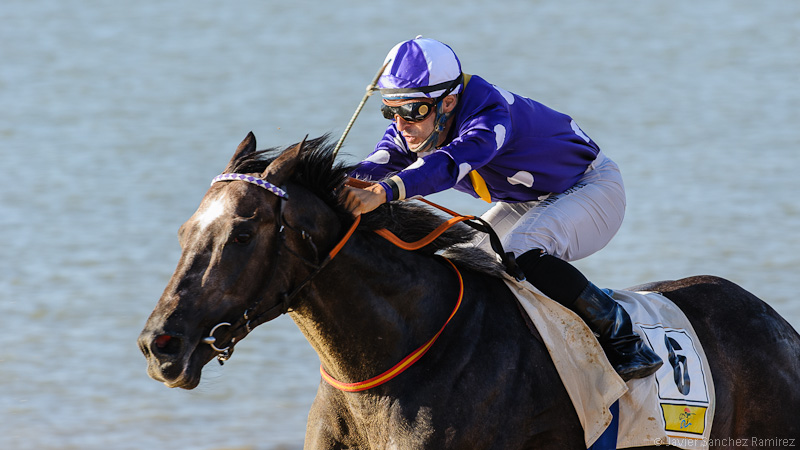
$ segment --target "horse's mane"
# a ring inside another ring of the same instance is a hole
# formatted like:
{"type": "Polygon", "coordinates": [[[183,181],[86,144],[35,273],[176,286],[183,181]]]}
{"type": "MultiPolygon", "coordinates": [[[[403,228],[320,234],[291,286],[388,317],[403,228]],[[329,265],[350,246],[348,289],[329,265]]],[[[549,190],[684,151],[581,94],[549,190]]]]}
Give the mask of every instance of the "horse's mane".
{"type": "MultiPolygon", "coordinates": [[[[307,141],[303,144],[303,152],[291,178],[291,180],[309,189],[335,211],[343,223],[352,224],[352,216],[342,202],[339,196],[350,174],[358,166],[345,164],[335,159],[334,146],[327,133],[318,138],[307,141]]],[[[383,205],[368,214],[363,215],[359,230],[371,231],[383,228],[387,229],[406,242],[414,242],[426,236],[446,219],[434,212],[431,208],[415,202],[403,201],[395,201],[383,205]]],[[[464,267],[499,277],[503,271],[502,265],[491,255],[482,250],[469,245],[476,232],[467,226],[459,223],[449,229],[430,244],[416,252],[428,255],[440,254],[445,256],[464,267]]],[[[297,144],[282,148],[272,148],[252,153],[234,162],[232,172],[245,173],[261,173],[280,154],[297,144]]]]}

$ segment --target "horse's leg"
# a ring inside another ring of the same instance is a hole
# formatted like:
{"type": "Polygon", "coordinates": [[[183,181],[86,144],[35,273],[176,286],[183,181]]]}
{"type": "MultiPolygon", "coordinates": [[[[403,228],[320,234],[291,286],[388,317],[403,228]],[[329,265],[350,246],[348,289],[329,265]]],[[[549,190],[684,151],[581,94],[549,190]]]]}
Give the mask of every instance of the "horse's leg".
{"type": "Polygon", "coordinates": [[[329,387],[321,383],[309,413],[306,430],[304,449],[311,450],[332,450],[361,448],[355,440],[348,427],[347,410],[338,406],[329,391],[329,387]]]}

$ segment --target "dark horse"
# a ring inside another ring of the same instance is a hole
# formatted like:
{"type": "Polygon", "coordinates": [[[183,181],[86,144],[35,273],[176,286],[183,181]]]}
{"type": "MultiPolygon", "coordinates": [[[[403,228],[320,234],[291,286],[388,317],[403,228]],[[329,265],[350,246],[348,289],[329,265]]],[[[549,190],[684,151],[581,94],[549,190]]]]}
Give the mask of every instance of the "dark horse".
{"type": "MultiPolygon", "coordinates": [[[[474,233],[461,223],[418,251],[404,251],[372,231],[385,228],[407,241],[419,240],[444,220],[415,202],[390,203],[365,216],[343,247],[339,245],[355,221],[338,200],[350,168],[335,162],[332,147],[324,137],[289,148],[276,157],[274,152],[256,151],[252,132],[240,145],[224,172],[251,174],[250,181],[214,182],[196,212],[180,229],[179,237],[183,252],[175,272],[139,338],[139,346],[147,358],[149,376],[170,386],[191,389],[198,385],[203,366],[217,356],[227,358],[235,345],[254,327],[287,311],[319,356],[324,370],[334,379],[346,383],[362,382],[385,372],[434,337],[451,316],[459,294],[459,276],[463,277],[463,299],[459,308],[427,353],[394,379],[364,391],[346,392],[322,380],[308,418],[305,447],[316,449],[585,449],[583,432],[576,413],[544,345],[532,335],[514,299],[499,276],[501,268],[483,252],[454,244],[468,242],[474,233]],[[440,255],[444,252],[457,265],[461,275],[440,255]]],[[[662,292],[683,309],[701,338],[712,369],[718,401],[711,436],[713,449],[755,442],[780,445],[800,437],[800,337],[785,320],[761,300],[729,281],[707,275],[651,284],[645,288],[662,292]]]]}

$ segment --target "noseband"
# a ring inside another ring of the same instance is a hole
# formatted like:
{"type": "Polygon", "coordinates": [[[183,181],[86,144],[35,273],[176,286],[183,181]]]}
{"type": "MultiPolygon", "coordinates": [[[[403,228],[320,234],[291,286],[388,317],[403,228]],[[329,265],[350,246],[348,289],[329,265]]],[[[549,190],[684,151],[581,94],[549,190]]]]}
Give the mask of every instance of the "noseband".
{"type": "MultiPolygon", "coordinates": [[[[228,346],[224,348],[217,348],[214,334],[217,329],[225,326],[233,328],[232,334],[244,327],[246,336],[258,325],[274,319],[290,310],[290,307],[299,293],[338,253],[352,235],[360,221],[360,216],[357,216],[347,233],[321,263],[311,262],[285,245],[286,250],[314,269],[298,286],[288,293],[284,292],[280,302],[263,312],[257,312],[263,301],[263,297],[246,309],[242,317],[237,321],[235,325],[228,322],[222,322],[213,327],[208,336],[202,339],[202,342],[210,345],[212,349],[218,352],[217,358],[221,365],[230,357],[237,338],[233,336],[228,346]]],[[[311,246],[316,252],[316,248],[310,235],[304,230],[297,230],[286,223],[283,217],[285,205],[289,198],[285,188],[279,187],[263,179],[244,174],[226,173],[213,178],[211,184],[224,181],[243,181],[260,187],[279,197],[280,205],[277,217],[276,252],[276,262],[281,248],[280,243],[285,242],[284,230],[288,228],[300,234],[302,240],[308,240],[311,246]]],[[[267,282],[268,286],[276,274],[278,264],[275,263],[267,282]]]]}

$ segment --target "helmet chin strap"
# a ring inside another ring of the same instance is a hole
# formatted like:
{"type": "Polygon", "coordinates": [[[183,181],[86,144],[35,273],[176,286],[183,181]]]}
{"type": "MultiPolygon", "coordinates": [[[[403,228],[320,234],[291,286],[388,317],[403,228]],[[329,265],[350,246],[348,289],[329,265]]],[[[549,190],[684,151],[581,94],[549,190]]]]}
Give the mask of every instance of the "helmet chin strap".
{"type": "Polygon", "coordinates": [[[448,112],[444,111],[443,99],[437,103],[437,111],[436,111],[434,128],[430,135],[415,149],[411,151],[415,153],[423,153],[434,149],[438,143],[439,139],[440,133],[444,131],[447,121],[452,111],[448,112]]]}
{"type": "Polygon", "coordinates": [[[435,99],[436,112],[434,128],[431,134],[426,139],[416,150],[411,151],[415,153],[420,153],[433,150],[437,146],[440,133],[444,131],[448,119],[453,110],[449,112],[445,112],[444,103],[444,99],[459,86],[460,86],[464,79],[464,73],[459,73],[458,77],[452,81],[442,94],[435,99]]]}

